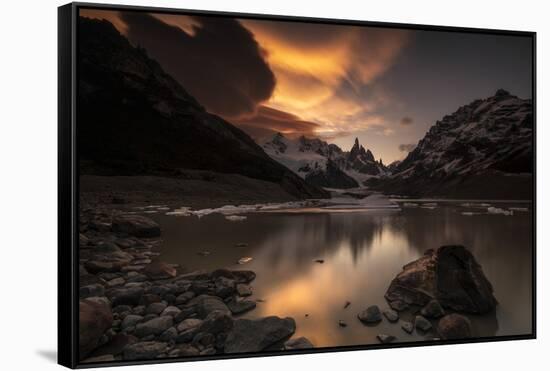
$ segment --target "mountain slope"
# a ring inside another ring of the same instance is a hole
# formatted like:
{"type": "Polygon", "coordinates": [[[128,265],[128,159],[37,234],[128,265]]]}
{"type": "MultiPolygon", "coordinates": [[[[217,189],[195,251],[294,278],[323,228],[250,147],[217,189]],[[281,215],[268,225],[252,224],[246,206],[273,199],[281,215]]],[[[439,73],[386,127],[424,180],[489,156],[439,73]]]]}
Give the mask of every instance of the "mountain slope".
{"type": "Polygon", "coordinates": [[[232,173],[279,184],[289,195],[298,198],[311,198],[328,197],[326,192],[305,182],[289,170],[272,159],[245,133],[219,117],[209,113],[173,79],[165,73],[157,62],[149,58],[143,49],[133,47],[109,22],[89,19],[81,17],[79,21],[79,66],[78,137],[81,173],[105,175],[161,175],[177,176],[181,169],[208,170],[223,173],[232,173]]]}
{"type": "Polygon", "coordinates": [[[498,90],[494,96],[481,100],[477,100],[458,109],[455,113],[446,116],[435,124],[407,157],[393,169],[392,175],[378,180],[373,180],[368,183],[386,192],[418,196],[453,196],[499,198],[530,198],[532,191],[533,154],[532,149],[533,121],[532,100],[518,98],[503,90],[498,90]]]}
{"type": "Polygon", "coordinates": [[[379,176],[386,173],[386,167],[375,160],[371,150],[365,150],[356,138],[355,143],[350,152],[346,152],[334,144],[330,144],[317,138],[307,138],[303,136],[296,139],[287,138],[282,133],[278,133],[262,145],[265,152],[275,160],[292,170],[311,184],[331,188],[352,188],[360,186],[367,179],[374,176],[379,176]]]}

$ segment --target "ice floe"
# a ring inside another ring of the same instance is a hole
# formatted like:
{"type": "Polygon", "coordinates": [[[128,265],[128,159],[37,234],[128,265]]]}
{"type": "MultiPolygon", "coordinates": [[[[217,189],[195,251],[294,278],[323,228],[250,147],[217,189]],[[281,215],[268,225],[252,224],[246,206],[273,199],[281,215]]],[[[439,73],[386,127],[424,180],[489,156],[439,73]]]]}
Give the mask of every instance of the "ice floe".
{"type": "Polygon", "coordinates": [[[508,216],[514,215],[512,210],[506,210],[501,208],[493,207],[489,207],[488,206],[487,211],[489,214],[498,214],[508,216]]]}
{"type": "Polygon", "coordinates": [[[228,215],[230,216],[225,216],[225,219],[231,221],[237,222],[239,221],[243,221],[247,219],[247,217],[246,216],[232,215],[228,215]]]}

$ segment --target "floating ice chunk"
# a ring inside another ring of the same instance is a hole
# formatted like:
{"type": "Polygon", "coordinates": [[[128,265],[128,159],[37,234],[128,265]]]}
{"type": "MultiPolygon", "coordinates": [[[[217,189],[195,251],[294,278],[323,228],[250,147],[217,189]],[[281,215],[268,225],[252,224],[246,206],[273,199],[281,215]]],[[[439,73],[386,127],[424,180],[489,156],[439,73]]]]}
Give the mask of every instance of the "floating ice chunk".
{"type": "Polygon", "coordinates": [[[529,210],[529,208],[523,207],[509,207],[509,210],[513,211],[524,212],[528,212],[529,210]]]}
{"type": "Polygon", "coordinates": [[[238,221],[243,221],[247,219],[247,217],[245,216],[232,215],[228,216],[225,216],[225,219],[231,221],[235,222],[238,221]]]}
{"type": "Polygon", "coordinates": [[[488,207],[487,210],[489,214],[499,214],[507,216],[509,216],[513,215],[513,211],[511,210],[507,210],[500,208],[492,207],[488,207]]]}
{"type": "Polygon", "coordinates": [[[473,212],[465,212],[467,211],[460,213],[465,216],[481,215],[479,214],[481,213],[473,212]]]}
{"type": "Polygon", "coordinates": [[[165,215],[170,216],[187,216],[192,215],[190,207],[182,207],[178,209],[174,209],[173,211],[167,212],[166,211],[165,215]]]}
{"type": "Polygon", "coordinates": [[[237,263],[241,265],[244,264],[248,263],[248,262],[252,261],[252,257],[243,257],[239,259],[237,263]]]}
{"type": "Polygon", "coordinates": [[[425,207],[433,207],[433,208],[437,207],[438,204],[434,202],[430,202],[432,203],[423,203],[422,206],[425,207]]]}
{"type": "Polygon", "coordinates": [[[403,207],[410,208],[414,207],[418,207],[420,205],[416,203],[405,202],[404,204],[403,202],[403,207]]]}

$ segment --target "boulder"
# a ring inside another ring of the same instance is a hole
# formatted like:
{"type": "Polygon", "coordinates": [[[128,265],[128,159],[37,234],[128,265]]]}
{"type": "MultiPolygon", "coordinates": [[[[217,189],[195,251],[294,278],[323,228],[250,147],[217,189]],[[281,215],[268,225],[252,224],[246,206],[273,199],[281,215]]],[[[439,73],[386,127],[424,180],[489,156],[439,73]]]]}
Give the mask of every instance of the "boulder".
{"type": "Polygon", "coordinates": [[[298,337],[300,338],[291,339],[285,342],[284,344],[284,348],[285,350],[306,349],[310,349],[315,347],[313,345],[307,338],[303,337],[298,337]]]}
{"type": "Polygon", "coordinates": [[[112,226],[112,230],[117,233],[122,233],[137,237],[158,237],[161,233],[159,225],[154,221],[149,218],[139,215],[119,215],[113,219],[112,226]]]}
{"type": "Polygon", "coordinates": [[[152,341],[148,341],[144,342],[140,342],[126,346],[123,351],[123,360],[143,360],[154,359],[162,353],[166,351],[167,347],[167,343],[152,341]]]}
{"type": "Polygon", "coordinates": [[[137,324],[135,328],[135,335],[141,338],[151,335],[159,335],[165,331],[173,325],[173,318],[170,316],[160,316],[162,317],[157,317],[149,320],[145,322],[137,324]]]}
{"type": "Polygon", "coordinates": [[[211,312],[217,310],[230,315],[231,313],[227,306],[223,301],[223,300],[215,296],[205,295],[199,295],[188,302],[188,306],[193,307],[200,318],[204,318],[211,312]]]}
{"type": "Polygon", "coordinates": [[[112,325],[113,321],[113,317],[110,304],[107,298],[103,297],[90,297],[79,302],[79,359],[84,359],[100,344],[100,340],[104,334],[112,325]]]}
{"type": "Polygon", "coordinates": [[[365,310],[359,313],[358,316],[359,320],[364,323],[369,324],[377,323],[381,321],[382,319],[382,315],[378,306],[374,305],[369,307],[365,310]]]}
{"type": "Polygon", "coordinates": [[[214,311],[209,313],[207,317],[202,322],[199,326],[198,331],[201,332],[206,332],[216,334],[223,332],[229,332],[233,326],[233,320],[230,315],[226,313],[218,311],[214,311]]]}
{"type": "Polygon", "coordinates": [[[190,318],[185,320],[178,324],[177,329],[179,332],[183,332],[187,331],[191,329],[198,328],[203,322],[203,320],[198,319],[194,318],[190,318]]]}
{"type": "Polygon", "coordinates": [[[234,322],[233,327],[226,338],[224,350],[227,353],[258,352],[282,342],[290,337],[295,332],[296,326],[294,319],[290,318],[280,318],[275,316],[271,316],[253,320],[247,319],[239,319],[234,322]]]}
{"type": "Polygon", "coordinates": [[[440,319],[438,324],[437,329],[440,335],[444,339],[462,339],[472,337],[471,323],[469,319],[462,315],[458,314],[449,314],[440,319]]]}
{"type": "Polygon", "coordinates": [[[161,261],[155,261],[145,266],[143,273],[151,279],[156,280],[168,279],[176,277],[177,273],[176,268],[169,264],[161,261]]]}
{"type": "Polygon", "coordinates": [[[252,295],[252,289],[250,285],[240,283],[242,284],[236,284],[236,290],[238,295],[243,297],[252,295]]]}
{"type": "Polygon", "coordinates": [[[143,320],[143,316],[132,314],[130,314],[125,316],[121,323],[121,329],[125,329],[129,327],[133,327],[143,320]]]}
{"type": "Polygon", "coordinates": [[[491,283],[487,279],[472,253],[462,246],[448,245],[435,250],[431,249],[426,251],[423,257],[404,266],[402,271],[392,281],[385,295],[391,307],[395,309],[392,303],[401,302],[409,305],[426,306],[431,300],[436,299],[442,307],[455,311],[482,314],[493,310],[497,304],[491,283]]]}
{"type": "Polygon", "coordinates": [[[389,322],[393,323],[398,321],[399,319],[399,315],[397,311],[391,309],[387,309],[382,312],[389,322]]]}

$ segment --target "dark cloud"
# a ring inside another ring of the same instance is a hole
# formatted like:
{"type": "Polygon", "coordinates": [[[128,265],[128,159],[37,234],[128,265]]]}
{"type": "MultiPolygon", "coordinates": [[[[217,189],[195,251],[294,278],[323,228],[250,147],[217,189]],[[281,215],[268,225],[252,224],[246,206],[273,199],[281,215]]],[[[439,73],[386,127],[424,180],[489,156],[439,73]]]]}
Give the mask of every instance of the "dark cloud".
{"type": "Polygon", "coordinates": [[[406,116],[401,119],[400,124],[406,126],[411,125],[413,123],[413,119],[410,117],[406,116]]]}
{"type": "Polygon", "coordinates": [[[122,12],[121,17],[128,27],[127,34],[131,42],[145,48],[150,56],[157,60],[167,72],[180,82],[185,89],[210,111],[229,118],[235,118],[255,112],[257,105],[271,97],[275,86],[275,76],[264,59],[263,52],[251,33],[236,20],[227,18],[197,17],[192,18],[200,26],[193,26],[193,34],[187,33],[180,28],[171,26],[148,14],[135,12],[122,12]]]}
{"type": "Polygon", "coordinates": [[[265,136],[267,133],[271,134],[277,132],[300,135],[314,135],[315,129],[319,128],[319,125],[313,122],[303,120],[293,114],[264,106],[259,106],[257,111],[254,116],[238,120],[233,123],[249,133],[252,137],[257,138],[265,136]]]}
{"type": "Polygon", "coordinates": [[[398,147],[400,152],[409,152],[413,151],[416,147],[416,144],[400,144],[398,147]]]}

